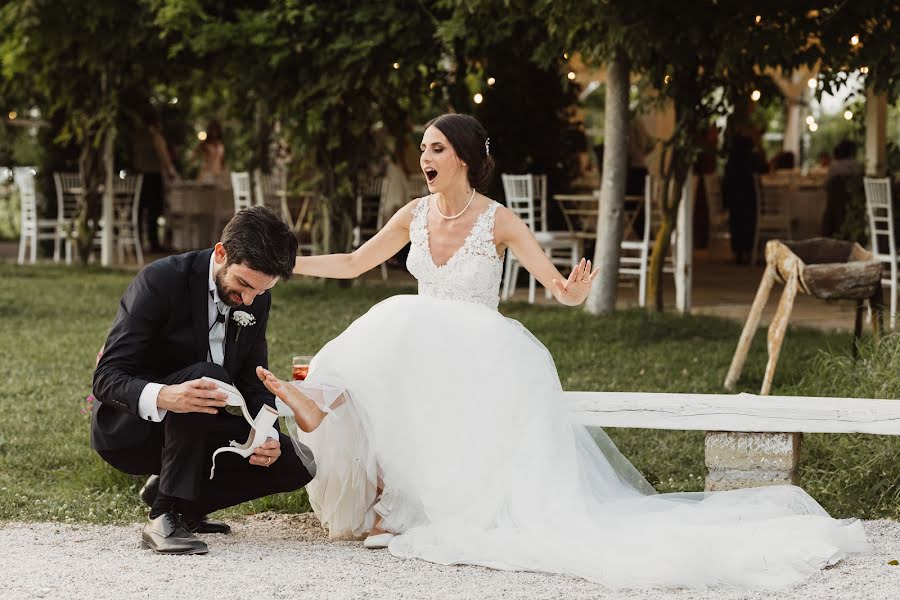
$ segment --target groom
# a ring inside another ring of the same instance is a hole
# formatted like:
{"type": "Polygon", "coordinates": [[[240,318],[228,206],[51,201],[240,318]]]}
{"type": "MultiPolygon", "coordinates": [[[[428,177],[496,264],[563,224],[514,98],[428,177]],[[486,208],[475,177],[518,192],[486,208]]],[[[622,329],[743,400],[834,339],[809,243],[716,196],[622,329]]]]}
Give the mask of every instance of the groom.
{"type": "Polygon", "coordinates": [[[310,469],[301,462],[290,439],[273,428],[269,439],[247,459],[228,452],[218,458],[215,479],[209,480],[212,451],[233,441],[247,439],[247,421],[224,411],[226,395],[213,384],[200,379],[205,376],[228,382],[240,389],[252,416],[266,403],[274,407],[274,399],[255,375],[256,366],[267,366],[266,330],[271,302],[270,290],[279,279],[289,279],[297,253],[297,241],[290,229],[269,208],[253,207],[237,213],[227,225],[215,248],[159,259],[142,270],[125,291],[92,381],[97,404],[92,414],[91,445],[111,466],[130,474],[151,475],[140,496],[150,507],[149,522],[142,529],[142,545],[164,554],[204,554],[208,546],[193,533],[229,533],[229,525],[206,518],[210,512],[273,493],[296,490],[311,481],[310,469]],[[253,316],[233,319],[234,308],[253,316]]]}

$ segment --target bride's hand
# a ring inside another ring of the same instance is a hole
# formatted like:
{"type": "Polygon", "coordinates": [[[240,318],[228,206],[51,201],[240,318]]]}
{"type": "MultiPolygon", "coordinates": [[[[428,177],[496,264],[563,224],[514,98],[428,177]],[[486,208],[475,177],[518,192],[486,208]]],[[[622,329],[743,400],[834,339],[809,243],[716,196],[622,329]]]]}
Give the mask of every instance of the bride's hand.
{"type": "Polygon", "coordinates": [[[575,266],[565,282],[556,279],[552,280],[555,287],[555,296],[560,303],[565,305],[572,306],[581,304],[587,297],[591,288],[593,281],[600,269],[591,271],[591,261],[587,260],[583,258],[578,265],[575,266]]]}

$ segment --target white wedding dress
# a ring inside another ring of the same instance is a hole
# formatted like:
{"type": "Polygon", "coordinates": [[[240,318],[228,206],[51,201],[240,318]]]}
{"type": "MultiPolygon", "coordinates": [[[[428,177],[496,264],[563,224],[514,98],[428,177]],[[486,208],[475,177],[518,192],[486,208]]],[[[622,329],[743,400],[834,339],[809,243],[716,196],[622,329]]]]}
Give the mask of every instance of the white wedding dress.
{"type": "Polygon", "coordinates": [[[432,201],[424,197],[416,205],[410,231],[411,245],[407,266],[419,282],[419,294],[392,297],[376,305],[323,348],[313,360],[307,382],[294,382],[331,414],[309,435],[292,426],[292,436],[313,450],[318,472],[307,488],[312,507],[333,538],[358,538],[372,526],[376,512],[383,517],[383,527],[399,534],[389,544],[391,554],[446,564],[473,564],[502,569],[565,573],[616,587],[704,587],[722,585],[750,588],[777,588],[800,581],[808,574],[850,554],[869,550],[861,523],[833,519],[800,487],[780,486],[730,492],[658,495],[598,428],[593,435],[572,420],[563,402],[558,374],[548,350],[520,324],[497,313],[502,263],[493,239],[494,202],[481,214],[461,248],[444,266],[436,266],[430,253],[427,217],[432,201]],[[348,400],[331,406],[343,391],[348,400]]]}

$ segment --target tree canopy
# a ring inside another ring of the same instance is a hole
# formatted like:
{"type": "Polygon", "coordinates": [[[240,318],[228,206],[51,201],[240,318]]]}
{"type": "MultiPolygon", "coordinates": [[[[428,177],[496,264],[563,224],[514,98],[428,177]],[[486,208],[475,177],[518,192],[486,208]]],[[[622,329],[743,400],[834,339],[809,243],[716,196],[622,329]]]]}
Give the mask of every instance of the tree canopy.
{"type": "MultiPolygon", "coordinates": [[[[671,102],[676,114],[675,136],[665,142],[668,154],[662,174],[678,189],[694,158],[697,136],[713,117],[728,113],[766,78],[765,68],[819,65],[824,89],[842,84],[849,69],[865,68],[870,86],[897,92],[900,70],[896,45],[900,7],[872,0],[786,3],[770,0],[744,4],[722,0],[694,0],[670,4],[641,0],[624,3],[565,0],[478,2],[471,0],[391,0],[357,3],[290,0],[133,0],[129,2],[32,0],[0,6],[0,98],[40,108],[59,142],[70,140],[80,146],[80,163],[90,188],[82,219],[84,248],[88,250],[104,172],[102,153],[119,128],[146,109],[160,109],[159,89],[190,99],[183,103],[225,116],[252,153],[229,157],[243,168],[270,169],[272,140],[283,137],[323,198],[325,249],[337,251],[348,249],[352,199],[372,164],[387,155],[386,140],[407,139],[416,126],[444,111],[472,112],[486,124],[501,172],[549,172],[554,189],[564,188],[575,174],[584,137],[576,112],[578,86],[565,78],[568,58],[576,51],[589,63],[603,64],[617,56],[626,56],[632,73],[658,103],[671,102]]],[[[672,227],[678,194],[663,201],[672,227]]],[[[663,253],[669,238],[661,232],[655,252],[663,253]]]]}

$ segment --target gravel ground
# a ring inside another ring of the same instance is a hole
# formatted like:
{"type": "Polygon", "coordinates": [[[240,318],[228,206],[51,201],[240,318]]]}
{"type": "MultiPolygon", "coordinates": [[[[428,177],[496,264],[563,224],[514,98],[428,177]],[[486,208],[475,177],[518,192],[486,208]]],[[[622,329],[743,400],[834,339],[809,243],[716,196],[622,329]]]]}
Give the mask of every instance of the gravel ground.
{"type": "Polygon", "coordinates": [[[765,598],[871,600],[900,597],[900,566],[887,565],[890,560],[900,559],[900,522],[881,520],[864,523],[874,547],[873,554],[848,560],[815,575],[802,585],[775,594],[726,590],[611,590],[586,581],[565,576],[499,571],[470,566],[445,567],[415,560],[400,560],[383,551],[366,550],[357,542],[329,542],[314,516],[261,514],[232,522],[234,532],[228,536],[204,536],[212,551],[206,556],[161,556],[139,548],[140,525],[121,526],[66,525],[50,523],[0,523],[0,596],[5,600],[32,598],[169,598],[254,600],[268,598],[495,598],[713,599],[718,600],[765,598]]]}

